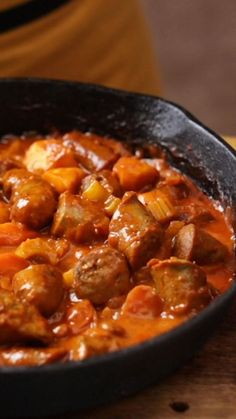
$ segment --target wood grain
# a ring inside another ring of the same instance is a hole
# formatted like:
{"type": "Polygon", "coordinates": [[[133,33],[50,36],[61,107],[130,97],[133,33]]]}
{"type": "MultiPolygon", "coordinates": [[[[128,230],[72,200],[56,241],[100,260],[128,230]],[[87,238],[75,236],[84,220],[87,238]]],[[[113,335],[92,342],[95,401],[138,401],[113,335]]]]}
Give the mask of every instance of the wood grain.
{"type": "MultiPolygon", "coordinates": [[[[199,354],[194,357],[195,358],[161,383],[133,397],[128,398],[115,404],[85,412],[69,415],[57,416],[57,419],[174,419],[182,417],[186,419],[236,419],[236,300],[227,315],[199,354]]],[[[232,146],[236,147],[236,138],[226,138],[232,146]]]]}

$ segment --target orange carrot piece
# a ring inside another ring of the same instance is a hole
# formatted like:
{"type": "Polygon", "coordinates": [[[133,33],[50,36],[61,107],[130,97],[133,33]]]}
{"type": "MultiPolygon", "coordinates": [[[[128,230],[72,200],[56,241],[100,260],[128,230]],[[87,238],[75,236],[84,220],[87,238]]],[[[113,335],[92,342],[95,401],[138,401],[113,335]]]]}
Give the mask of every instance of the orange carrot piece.
{"type": "Polygon", "coordinates": [[[156,293],[152,286],[145,285],[138,285],[131,290],[127,296],[126,300],[121,309],[121,314],[126,315],[139,317],[146,318],[154,318],[159,316],[163,309],[163,303],[160,297],[156,293]]]}
{"type": "Polygon", "coordinates": [[[0,275],[7,275],[12,277],[15,273],[20,271],[24,269],[29,266],[29,262],[22,258],[17,256],[13,253],[9,252],[5,253],[0,254],[0,275]]]}
{"type": "Polygon", "coordinates": [[[0,224],[0,246],[14,246],[18,245],[22,242],[28,238],[33,238],[37,236],[38,235],[35,231],[31,230],[28,229],[21,224],[19,223],[13,223],[10,222],[6,223],[0,224]]]}
{"type": "Polygon", "coordinates": [[[158,171],[153,167],[144,161],[140,160],[135,157],[121,157],[114,166],[113,169],[115,173],[118,177],[121,185],[124,190],[129,191],[138,191],[145,187],[145,186],[155,184],[159,177],[158,171]]]}

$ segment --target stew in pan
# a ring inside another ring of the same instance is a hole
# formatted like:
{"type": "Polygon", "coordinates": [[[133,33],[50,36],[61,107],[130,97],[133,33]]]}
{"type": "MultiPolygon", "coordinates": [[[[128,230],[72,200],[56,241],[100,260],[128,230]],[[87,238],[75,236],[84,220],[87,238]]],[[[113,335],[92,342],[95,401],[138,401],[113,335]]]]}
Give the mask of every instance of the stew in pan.
{"type": "Polygon", "coordinates": [[[46,136],[28,134],[20,137],[10,136],[3,137],[0,146],[0,178],[1,182],[0,213],[0,366],[40,365],[58,361],[79,360],[133,345],[170,330],[196,314],[229,287],[234,271],[233,230],[220,204],[207,197],[191,180],[169,165],[163,151],[152,146],[130,148],[121,142],[92,134],[74,131],[64,134],[57,133],[46,136]]]}

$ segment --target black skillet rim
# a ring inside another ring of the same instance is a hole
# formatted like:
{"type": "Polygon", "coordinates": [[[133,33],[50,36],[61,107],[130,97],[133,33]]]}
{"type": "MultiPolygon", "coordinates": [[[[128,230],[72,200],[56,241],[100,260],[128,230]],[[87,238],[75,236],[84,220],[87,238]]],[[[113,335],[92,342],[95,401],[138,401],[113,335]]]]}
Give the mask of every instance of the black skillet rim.
{"type": "MultiPolygon", "coordinates": [[[[204,322],[204,319],[210,317],[216,311],[227,304],[228,299],[230,303],[233,297],[236,297],[236,281],[234,277],[232,283],[227,291],[220,295],[198,314],[171,330],[161,335],[149,339],[141,343],[109,353],[89,358],[82,361],[74,361],[56,362],[52,364],[37,366],[30,366],[0,367],[0,374],[5,375],[23,375],[50,374],[59,370],[64,371],[77,368],[78,369],[84,368],[99,364],[108,364],[146,349],[160,345],[167,340],[171,339],[175,340],[179,336],[184,335],[196,325],[204,322]]],[[[230,145],[211,129],[207,127],[183,107],[173,102],[160,97],[141,93],[137,93],[115,89],[95,84],[70,81],[36,78],[20,78],[0,78],[0,84],[22,83],[37,84],[63,85],[77,86],[86,91],[91,92],[94,90],[102,92],[106,92],[125,97],[127,96],[135,98],[150,99],[168,104],[181,111],[187,118],[191,122],[210,134],[219,143],[223,144],[224,147],[228,149],[235,159],[236,164],[236,151],[230,145]]]]}

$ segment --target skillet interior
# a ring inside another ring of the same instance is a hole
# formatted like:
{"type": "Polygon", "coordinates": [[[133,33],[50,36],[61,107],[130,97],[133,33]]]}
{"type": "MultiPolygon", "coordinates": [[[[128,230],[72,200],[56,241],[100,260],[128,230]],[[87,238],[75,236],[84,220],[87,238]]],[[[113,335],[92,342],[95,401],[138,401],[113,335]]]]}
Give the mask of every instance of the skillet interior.
{"type": "MultiPolygon", "coordinates": [[[[175,105],[154,97],[127,93],[84,84],[55,81],[10,79],[0,81],[0,135],[11,133],[15,134],[32,130],[42,132],[48,132],[55,128],[65,131],[75,128],[84,131],[90,130],[103,135],[109,135],[122,140],[141,144],[147,141],[160,144],[165,148],[172,163],[194,179],[207,193],[235,210],[236,206],[236,156],[233,150],[218,137],[203,126],[185,111],[175,105]]],[[[82,362],[34,368],[3,368],[0,373],[1,399],[0,416],[9,416],[50,414],[103,403],[134,392],[160,379],[174,369],[193,354],[202,344],[229,304],[236,292],[236,288],[234,284],[231,289],[192,320],[173,331],[132,348],[125,349],[119,352],[82,362]]]]}

